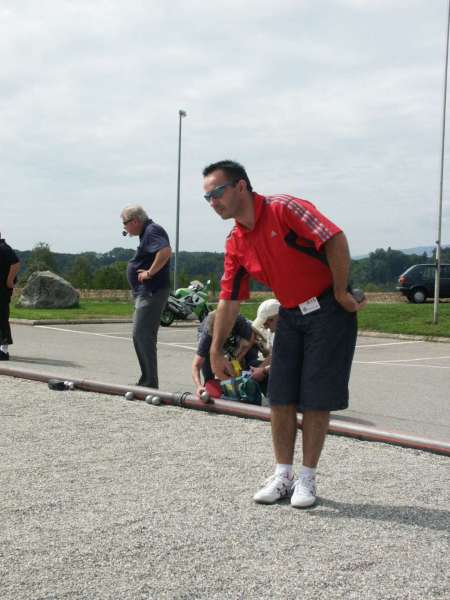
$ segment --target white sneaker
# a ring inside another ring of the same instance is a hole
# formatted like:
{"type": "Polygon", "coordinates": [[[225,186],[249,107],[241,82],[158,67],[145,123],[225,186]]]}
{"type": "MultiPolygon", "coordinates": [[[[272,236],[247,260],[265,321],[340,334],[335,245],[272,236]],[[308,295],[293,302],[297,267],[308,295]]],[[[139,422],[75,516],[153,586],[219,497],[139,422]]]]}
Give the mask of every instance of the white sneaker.
{"type": "Polygon", "coordinates": [[[270,504],[274,503],[278,500],[290,496],[292,492],[292,488],[294,481],[293,477],[290,478],[282,474],[274,474],[266,480],[261,488],[254,496],[254,502],[265,504],[270,504]]]}
{"type": "Polygon", "coordinates": [[[307,477],[303,476],[296,481],[293,486],[293,491],[291,499],[291,506],[298,508],[306,508],[312,506],[316,501],[316,485],[314,477],[307,477]]]}

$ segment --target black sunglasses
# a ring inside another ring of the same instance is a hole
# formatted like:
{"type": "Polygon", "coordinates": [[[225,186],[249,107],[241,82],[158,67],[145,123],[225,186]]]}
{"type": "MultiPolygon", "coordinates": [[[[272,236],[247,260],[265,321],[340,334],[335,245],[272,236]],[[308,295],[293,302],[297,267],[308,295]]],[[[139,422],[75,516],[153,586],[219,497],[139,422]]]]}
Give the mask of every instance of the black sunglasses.
{"type": "Polygon", "coordinates": [[[229,182],[222,185],[218,186],[209,192],[207,192],[204,196],[205,200],[209,203],[211,202],[211,199],[218,199],[222,197],[227,187],[233,187],[236,185],[237,181],[233,181],[235,182],[229,182]]]}
{"type": "Polygon", "coordinates": [[[135,219],[133,218],[131,218],[125,221],[123,221],[123,225],[125,226],[129,223],[135,219]]]}

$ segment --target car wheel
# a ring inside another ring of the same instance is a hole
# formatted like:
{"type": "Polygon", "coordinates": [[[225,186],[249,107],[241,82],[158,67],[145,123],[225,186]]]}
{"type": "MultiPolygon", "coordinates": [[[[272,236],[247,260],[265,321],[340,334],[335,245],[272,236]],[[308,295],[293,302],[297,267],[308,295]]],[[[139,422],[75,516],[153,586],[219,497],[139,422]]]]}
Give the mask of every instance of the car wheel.
{"type": "Polygon", "coordinates": [[[162,312],[160,322],[162,326],[170,326],[173,322],[175,318],[175,314],[166,306],[162,312]]]}
{"type": "Polygon", "coordinates": [[[413,290],[411,295],[412,297],[412,301],[417,304],[421,304],[425,302],[426,298],[427,298],[425,290],[421,288],[418,288],[413,290]]]}

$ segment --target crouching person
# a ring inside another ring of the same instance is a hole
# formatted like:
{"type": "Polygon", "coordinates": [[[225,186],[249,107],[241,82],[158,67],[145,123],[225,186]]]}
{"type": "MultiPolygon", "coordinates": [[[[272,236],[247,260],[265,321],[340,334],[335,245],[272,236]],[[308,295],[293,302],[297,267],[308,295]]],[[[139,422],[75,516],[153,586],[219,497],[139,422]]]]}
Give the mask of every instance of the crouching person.
{"type": "MultiPolygon", "coordinates": [[[[224,393],[225,381],[221,387],[221,382],[214,377],[210,361],[210,354],[215,318],[215,311],[212,311],[204,321],[198,326],[198,341],[197,350],[192,365],[192,376],[196,391],[196,395],[200,398],[201,394],[206,391],[211,397],[220,397],[228,394],[224,393]]],[[[223,347],[223,351],[235,366],[236,381],[240,379],[241,372],[249,372],[254,368],[258,367],[260,363],[258,356],[258,346],[256,342],[256,336],[250,321],[238,314],[231,332],[223,347]]],[[[261,404],[261,395],[259,391],[258,400],[250,403],[261,404]]],[[[245,385],[251,390],[252,382],[245,385]]],[[[239,381],[238,385],[246,383],[246,381],[239,381]]],[[[246,401],[245,397],[240,400],[246,401]]]]}
{"type": "Polygon", "coordinates": [[[252,324],[253,329],[257,335],[257,339],[261,339],[260,350],[264,353],[264,358],[258,367],[251,367],[252,378],[267,387],[267,379],[270,372],[270,368],[272,357],[272,351],[280,304],[276,299],[269,299],[262,302],[258,307],[256,317],[252,324]]]}

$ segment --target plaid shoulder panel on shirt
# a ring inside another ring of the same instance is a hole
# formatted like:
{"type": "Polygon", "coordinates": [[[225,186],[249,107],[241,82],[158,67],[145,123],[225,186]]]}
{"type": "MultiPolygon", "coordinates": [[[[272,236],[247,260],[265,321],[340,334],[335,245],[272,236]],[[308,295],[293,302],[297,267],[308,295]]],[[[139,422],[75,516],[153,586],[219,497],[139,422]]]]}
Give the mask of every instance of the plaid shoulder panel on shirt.
{"type": "Polygon", "coordinates": [[[317,210],[313,204],[308,201],[299,199],[289,195],[281,194],[279,195],[269,196],[265,197],[265,204],[277,207],[279,206],[291,212],[294,217],[298,219],[310,230],[311,234],[318,237],[322,243],[327,241],[334,236],[336,232],[329,228],[330,221],[325,218],[323,222],[319,217],[322,216],[317,210]],[[306,205],[310,205],[313,210],[309,210],[306,205]]]}

